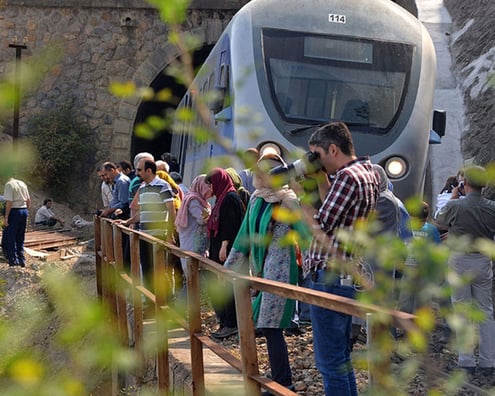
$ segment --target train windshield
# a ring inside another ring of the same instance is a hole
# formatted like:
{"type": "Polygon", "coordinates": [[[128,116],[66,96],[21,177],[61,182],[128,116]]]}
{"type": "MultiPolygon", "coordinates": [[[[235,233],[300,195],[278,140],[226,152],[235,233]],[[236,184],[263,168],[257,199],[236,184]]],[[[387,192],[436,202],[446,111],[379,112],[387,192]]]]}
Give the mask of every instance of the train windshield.
{"type": "Polygon", "coordinates": [[[319,124],[334,120],[343,120],[354,130],[369,134],[386,134],[400,111],[404,98],[409,78],[414,47],[408,44],[329,36],[315,35],[271,29],[263,29],[263,52],[271,96],[282,119],[289,123],[300,124],[319,124]]]}

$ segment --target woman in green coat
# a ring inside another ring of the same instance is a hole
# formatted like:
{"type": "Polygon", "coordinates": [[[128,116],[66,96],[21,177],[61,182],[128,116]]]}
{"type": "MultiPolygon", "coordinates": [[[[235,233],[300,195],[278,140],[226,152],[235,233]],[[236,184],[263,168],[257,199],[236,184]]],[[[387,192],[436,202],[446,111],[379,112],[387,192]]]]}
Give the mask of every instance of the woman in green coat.
{"type": "MultiPolygon", "coordinates": [[[[269,171],[275,167],[285,163],[279,155],[271,153],[262,156],[258,162],[254,175],[253,183],[256,189],[251,197],[244,219],[231,251],[224,265],[239,272],[246,272],[246,263],[249,262],[249,269],[252,275],[275,281],[293,284],[297,284],[298,276],[298,242],[310,240],[309,231],[301,221],[296,219],[299,207],[296,195],[287,185],[276,189],[271,187],[269,171]]],[[[292,387],[291,371],[289,363],[287,347],[282,330],[289,327],[295,308],[295,301],[269,293],[260,292],[253,298],[253,317],[256,329],[261,329],[267,340],[267,346],[272,379],[288,388],[292,387]]]]}

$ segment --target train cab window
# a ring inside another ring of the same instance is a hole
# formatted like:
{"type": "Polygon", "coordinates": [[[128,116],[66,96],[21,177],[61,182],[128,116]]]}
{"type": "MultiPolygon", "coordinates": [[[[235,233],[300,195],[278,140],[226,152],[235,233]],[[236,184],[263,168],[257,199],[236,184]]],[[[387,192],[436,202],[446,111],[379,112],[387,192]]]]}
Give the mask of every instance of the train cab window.
{"type": "Polygon", "coordinates": [[[315,35],[272,29],[263,29],[263,52],[266,74],[272,100],[282,119],[290,123],[320,123],[335,120],[345,121],[356,130],[369,134],[386,134],[401,110],[408,84],[414,46],[402,43],[384,42],[373,40],[315,35]]]}

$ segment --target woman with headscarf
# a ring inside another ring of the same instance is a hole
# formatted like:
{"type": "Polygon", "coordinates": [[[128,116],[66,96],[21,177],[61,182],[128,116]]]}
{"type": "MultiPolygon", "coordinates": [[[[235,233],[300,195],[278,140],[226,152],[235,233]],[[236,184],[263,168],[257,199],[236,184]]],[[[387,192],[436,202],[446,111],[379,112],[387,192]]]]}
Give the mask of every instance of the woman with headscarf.
{"type": "MultiPolygon", "coordinates": [[[[284,160],[277,154],[272,153],[261,156],[254,171],[253,184],[256,189],[252,196],[243,222],[228,258],[224,265],[239,272],[246,272],[246,262],[250,264],[252,274],[271,280],[297,285],[298,277],[298,269],[297,260],[300,247],[299,243],[312,239],[309,230],[301,220],[291,218],[291,213],[297,213],[299,205],[295,193],[286,185],[279,188],[272,188],[268,172],[276,166],[284,165],[284,160]]],[[[267,340],[267,346],[272,379],[282,385],[291,388],[292,382],[287,347],[282,330],[290,326],[295,307],[295,301],[276,295],[260,291],[253,300],[253,317],[256,328],[262,331],[267,340]]]]}
{"type": "MultiPolygon", "coordinates": [[[[244,216],[245,208],[233,184],[232,180],[226,171],[221,168],[214,168],[208,174],[206,178],[206,182],[211,184],[213,193],[216,198],[212,211],[207,223],[208,234],[210,239],[209,254],[209,258],[220,264],[224,263],[231,249],[238,232],[244,216]]],[[[237,333],[237,325],[235,305],[233,294],[233,288],[224,286],[218,288],[218,277],[208,274],[208,289],[211,302],[219,322],[219,329],[211,335],[215,338],[222,339],[231,336],[237,333]],[[219,289],[223,292],[219,294],[219,289]]]]}
{"type": "MultiPolygon", "coordinates": [[[[205,256],[208,249],[208,237],[206,224],[210,215],[211,210],[211,206],[208,200],[212,195],[212,190],[211,185],[205,182],[206,175],[202,174],[197,176],[193,181],[188,191],[185,195],[180,207],[176,214],[175,225],[178,235],[181,249],[191,251],[205,256]]],[[[181,258],[183,273],[187,275],[186,258],[181,258]]]]}
{"type": "Polygon", "coordinates": [[[230,167],[231,168],[227,168],[224,170],[228,173],[232,180],[235,188],[241,199],[241,200],[246,208],[248,204],[250,199],[250,193],[244,186],[241,178],[239,174],[235,169],[230,167]]]}

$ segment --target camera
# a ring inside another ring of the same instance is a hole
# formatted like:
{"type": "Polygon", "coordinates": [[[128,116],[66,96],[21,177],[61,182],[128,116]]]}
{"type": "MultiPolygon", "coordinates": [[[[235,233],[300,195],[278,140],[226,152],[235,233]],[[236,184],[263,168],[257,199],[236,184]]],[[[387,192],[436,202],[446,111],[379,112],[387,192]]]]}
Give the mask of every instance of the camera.
{"type": "Polygon", "coordinates": [[[305,178],[306,175],[316,172],[323,168],[317,152],[307,151],[302,158],[297,160],[292,163],[285,165],[281,165],[272,169],[270,172],[270,175],[275,176],[283,176],[283,178],[287,180],[294,176],[296,180],[301,180],[305,178]]]}
{"type": "Polygon", "coordinates": [[[461,180],[458,185],[458,191],[460,195],[464,195],[465,194],[464,189],[464,181],[461,180]]]}

